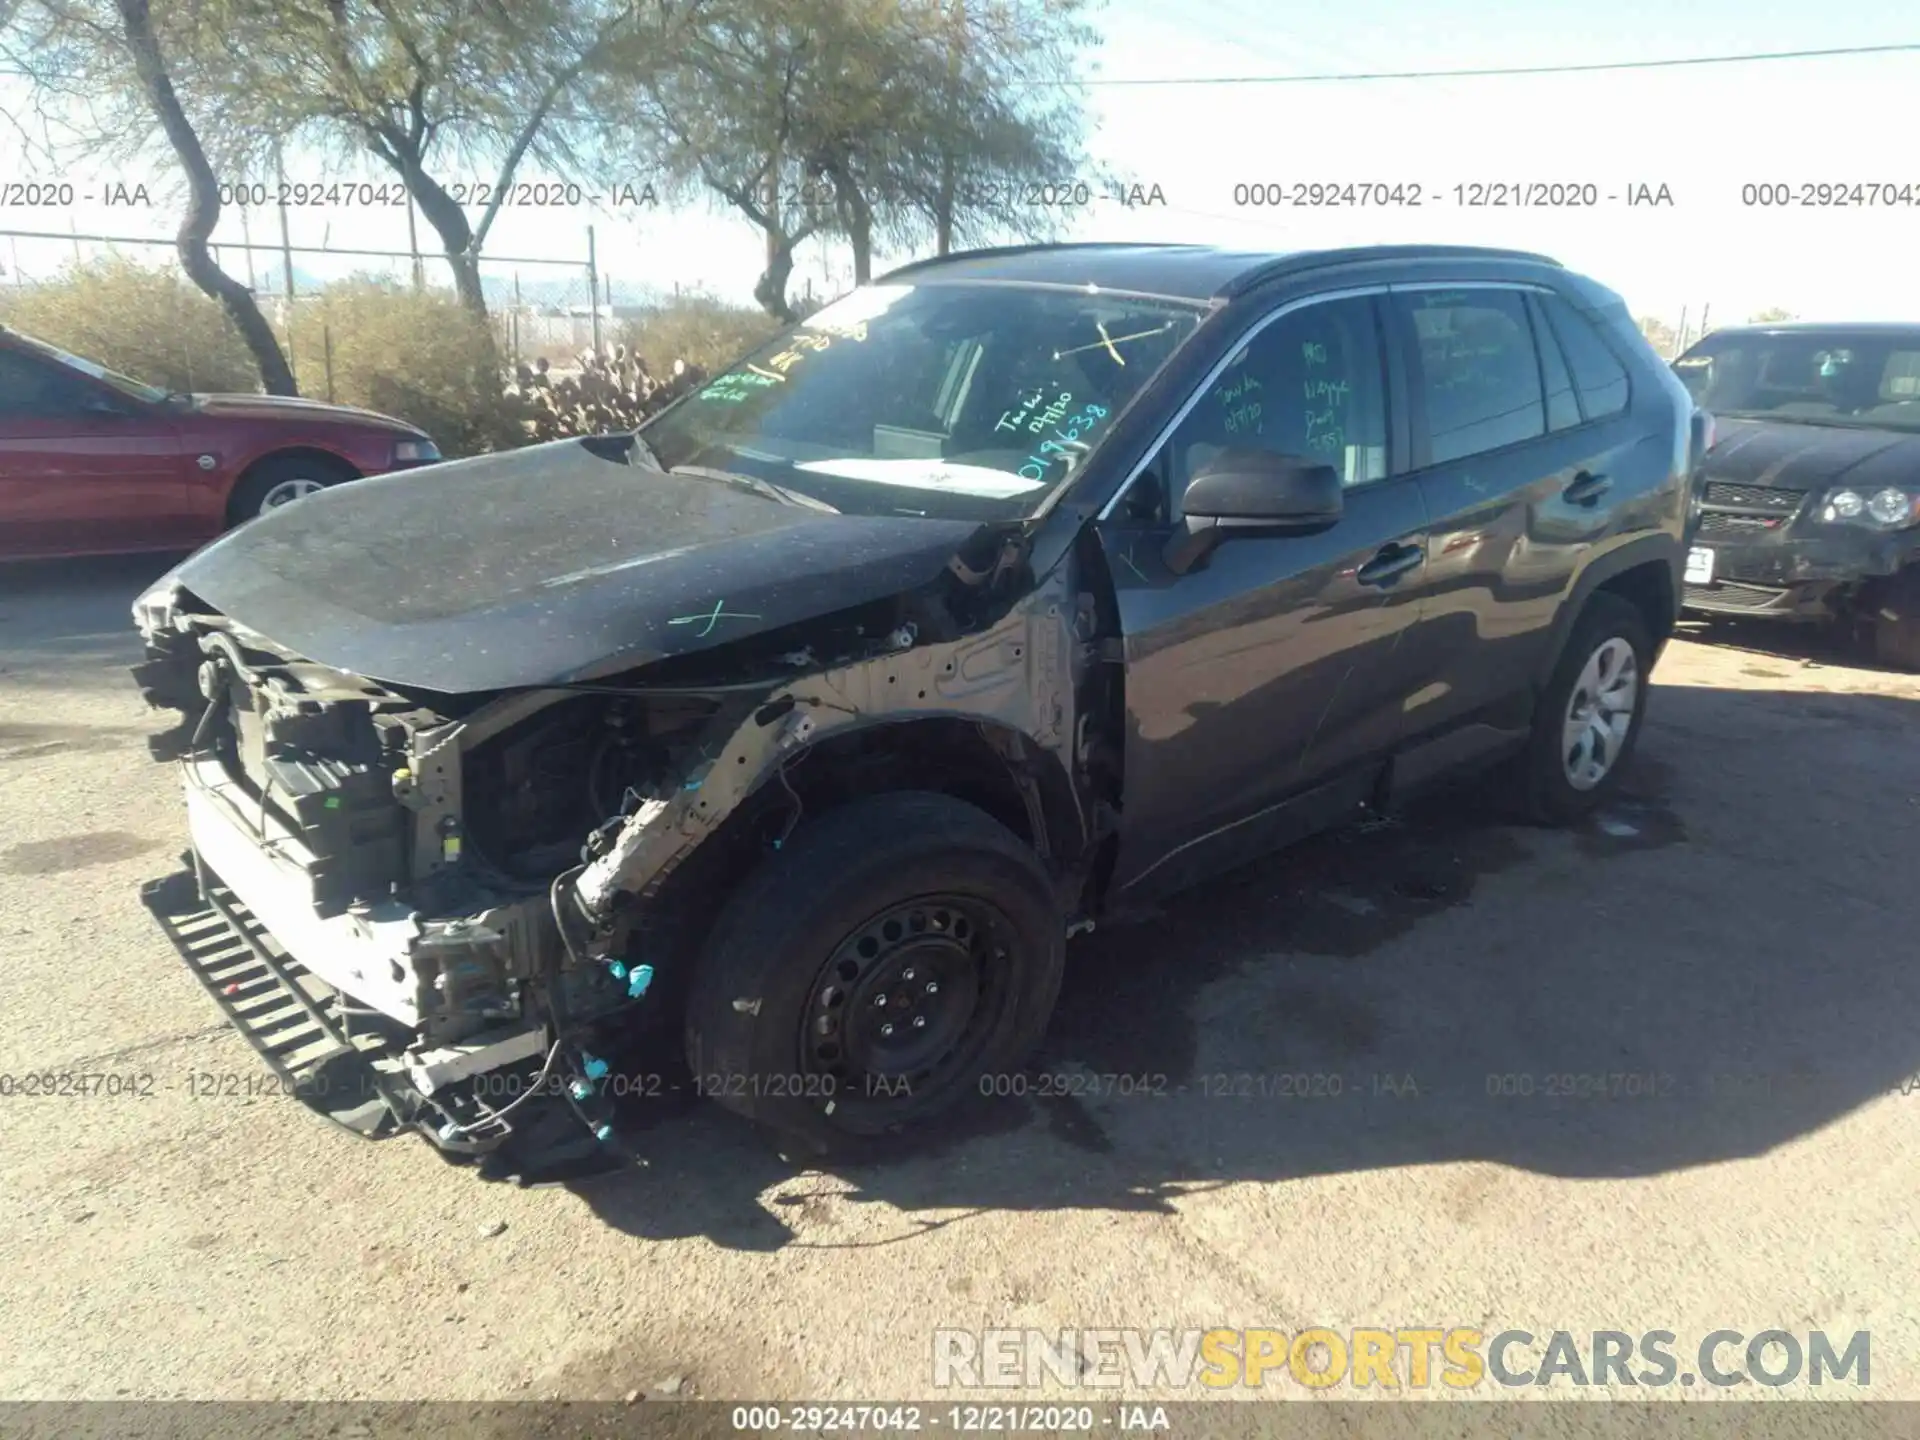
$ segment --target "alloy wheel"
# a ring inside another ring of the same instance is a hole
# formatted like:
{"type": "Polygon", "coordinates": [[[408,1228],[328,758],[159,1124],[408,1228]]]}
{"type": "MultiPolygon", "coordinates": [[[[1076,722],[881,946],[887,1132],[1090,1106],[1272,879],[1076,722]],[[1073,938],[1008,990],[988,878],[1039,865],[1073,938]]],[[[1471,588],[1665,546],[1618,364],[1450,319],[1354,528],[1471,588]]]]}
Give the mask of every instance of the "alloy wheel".
{"type": "Polygon", "coordinates": [[[1623,752],[1635,718],[1640,683],[1635,652],[1626,640],[1615,635],[1601,643],[1591,654],[1574,685],[1563,722],[1562,761],[1567,782],[1577,791],[1591,791],[1607,777],[1623,752]]]}
{"type": "Polygon", "coordinates": [[[269,488],[263,496],[259,508],[259,513],[264,514],[317,492],[325,487],[323,482],[313,478],[299,477],[280,481],[269,488]]]}

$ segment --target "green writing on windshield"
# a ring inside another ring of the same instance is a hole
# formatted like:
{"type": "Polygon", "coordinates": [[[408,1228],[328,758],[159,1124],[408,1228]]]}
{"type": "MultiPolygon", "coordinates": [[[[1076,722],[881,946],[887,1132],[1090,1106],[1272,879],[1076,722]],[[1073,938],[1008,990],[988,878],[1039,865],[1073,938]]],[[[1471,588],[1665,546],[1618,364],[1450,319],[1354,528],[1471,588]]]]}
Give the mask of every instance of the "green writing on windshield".
{"type": "Polygon", "coordinates": [[[749,369],[724,374],[697,392],[701,400],[721,403],[741,403],[757,393],[781,382],[782,377],[749,369]]]}
{"type": "MultiPolygon", "coordinates": [[[[1044,441],[1021,464],[1018,473],[1024,478],[1038,482],[1047,480],[1055,463],[1065,463],[1070,469],[1076,458],[1083,455],[1090,447],[1081,437],[1090,433],[1109,413],[1108,407],[1089,402],[1053,430],[1051,438],[1044,441]]],[[[1063,394],[1059,399],[1063,404],[1071,400],[1071,396],[1063,394]]]]}
{"type": "Polygon", "coordinates": [[[1069,413],[1073,395],[1063,391],[1049,401],[1043,391],[1035,389],[1017,398],[1014,407],[1003,412],[995,424],[995,431],[1034,434],[1044,433],[1049,426],[1058,424],[1069,413]]]}
{"type": "Polygon", "coordinates": [[[698,392],[700,399],[720,403],[741,403],[758,391],[786,382],[791,372],[809,356],[830,349],[836,335],[856,339],[865,339],[865,321],[857,325],[824,333],[803,331],[790,337],[782,349],[764,359],[751,362],[718,378],[698,392]]]}
{"type": "Polygon", "coordinates": [[[821,317],[815,317],[803,322],[804,328],[822,332],[820,336],[815,338],[836,337],[856,341],[865,341],[868,337],[868,323],[866,319],[850,322],[843,322],[821,317]]]}

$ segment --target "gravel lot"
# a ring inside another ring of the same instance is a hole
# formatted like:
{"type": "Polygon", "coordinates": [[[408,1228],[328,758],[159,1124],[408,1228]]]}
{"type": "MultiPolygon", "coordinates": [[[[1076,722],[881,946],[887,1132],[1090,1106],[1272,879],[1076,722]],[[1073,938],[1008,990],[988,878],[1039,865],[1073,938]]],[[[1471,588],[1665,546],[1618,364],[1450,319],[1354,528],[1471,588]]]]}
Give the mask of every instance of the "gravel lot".
{"type": "Polygon", "coordinates": [[[1920,679],[1865,670],[1816,639],[1734,629],[1676,643],[1663,662],[1629,795],[1586,833],[1513,829],[1460,796],[1395,826],[1332,836],[1205,888],[1141,923],[1079,939],[1040,1071],[1166,1077],[1165,1093],[989,1101],[940,1142],[890,1165],[822,1172],[788,1165],[762,1137],[708,1106],[665,1106],[643,1135],[648,1168],[544,1190],[487,1184],[415,1139],[358,1142],[286,1098],[192,1098],[189,1073],[266,1074],[172,954],[136,897],[140,883],[176,869],[185,831],[174,776],[145,750],[153,723],[122,668],[136,655],[126,605],[164,562],[122,561],[0,571],[0,1072],[95,1071],[154,1076],[152,1097],[0,1099],[0,1398],[594,1399],[644,1392],[756,1398],[926,1398],[935,1327],[1273,1326],[1675,1330],[1684,1346],[1714,1329],[1873,1332],[1872,1398],[1920,1399],[1920,1321],[1916,1317],[1919,1073],[1920,679]],[[1654,1097],[1546,1098],[1543,1077],[1570,1072],[1661,1075],[1654,1097]],[[1341,1076],[1339,1097],[1224,1096],[1211,1076],[1341,1076]],[[1489,1097],[1488,1076],[1540,1077],[1533,1096],[1489,1097]]]}

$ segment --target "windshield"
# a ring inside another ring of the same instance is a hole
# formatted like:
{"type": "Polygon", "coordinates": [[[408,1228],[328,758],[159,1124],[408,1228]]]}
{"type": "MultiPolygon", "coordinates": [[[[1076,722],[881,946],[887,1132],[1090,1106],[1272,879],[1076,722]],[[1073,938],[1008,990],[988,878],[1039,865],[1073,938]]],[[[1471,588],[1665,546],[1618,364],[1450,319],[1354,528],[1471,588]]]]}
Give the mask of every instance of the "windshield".
{"type": "Polygon", "coordinates": [[[1074,289],[984,284],[871,285],[814,314],[644,427],[643,438],[663,467],[695,466],[749,476],[852,513],[994,518],[1024,516],[1080,470],[1120,410],[1194,329],[1203,312],[1199,306],[1074,289]]]}
{"type": "Polygon", "coordinates": [[[91,361],[73,355],[47,343],[13,331],[14,339],[29,348],[61,364],[106,384],[126,395],[149,403],[158,404],[169,399],[169,392],[112,371],[91,361]]]}
{"type": "Polygon", "coordinates": [[[1699,405],[1717,415],[1820,425],[1842,425],[1920,431],[1920,330],[1908,335],[1802,332],[1708,337],[1674,362],[1674,369],[1699,405]]]}

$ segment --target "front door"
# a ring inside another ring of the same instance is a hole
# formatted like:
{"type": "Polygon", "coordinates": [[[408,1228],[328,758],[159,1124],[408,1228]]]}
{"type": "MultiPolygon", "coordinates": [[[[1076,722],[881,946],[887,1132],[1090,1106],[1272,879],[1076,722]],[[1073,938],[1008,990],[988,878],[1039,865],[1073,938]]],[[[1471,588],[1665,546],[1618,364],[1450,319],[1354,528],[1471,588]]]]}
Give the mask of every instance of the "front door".
{"type": "Polygon", "coordinates": [[[1381,318],[1373,296],[1299,302],[1266,318],[1203,391],[1100,532],[1117,595],[1124,638],[1128,713],[1125,802],[1114,888],[1135,896],[1175,888],[1281,844],[1368,795],[1377,764],[1400,736],[1405,698],[1395,651],[1419,612],[1427,518],[1417,480],[1389,474],[1381,318]],[[1227,447],[1261,448],[1328,461],[1346,480],[1343,518],[1318,535],[1230,538],[1190,572],[1174,575],[1161,559],[1168,540],[1180,527],[1179,502],[1189,476],[1213,454],[1227,447]]]}
{"type": "Polygon", "coordinates": [[[161,411],[116,393],[52,361],[0,347],[0,554],[11,558],[168,548],[201,539],[193,510],[194,492],[176,423],[161,411]]]}

